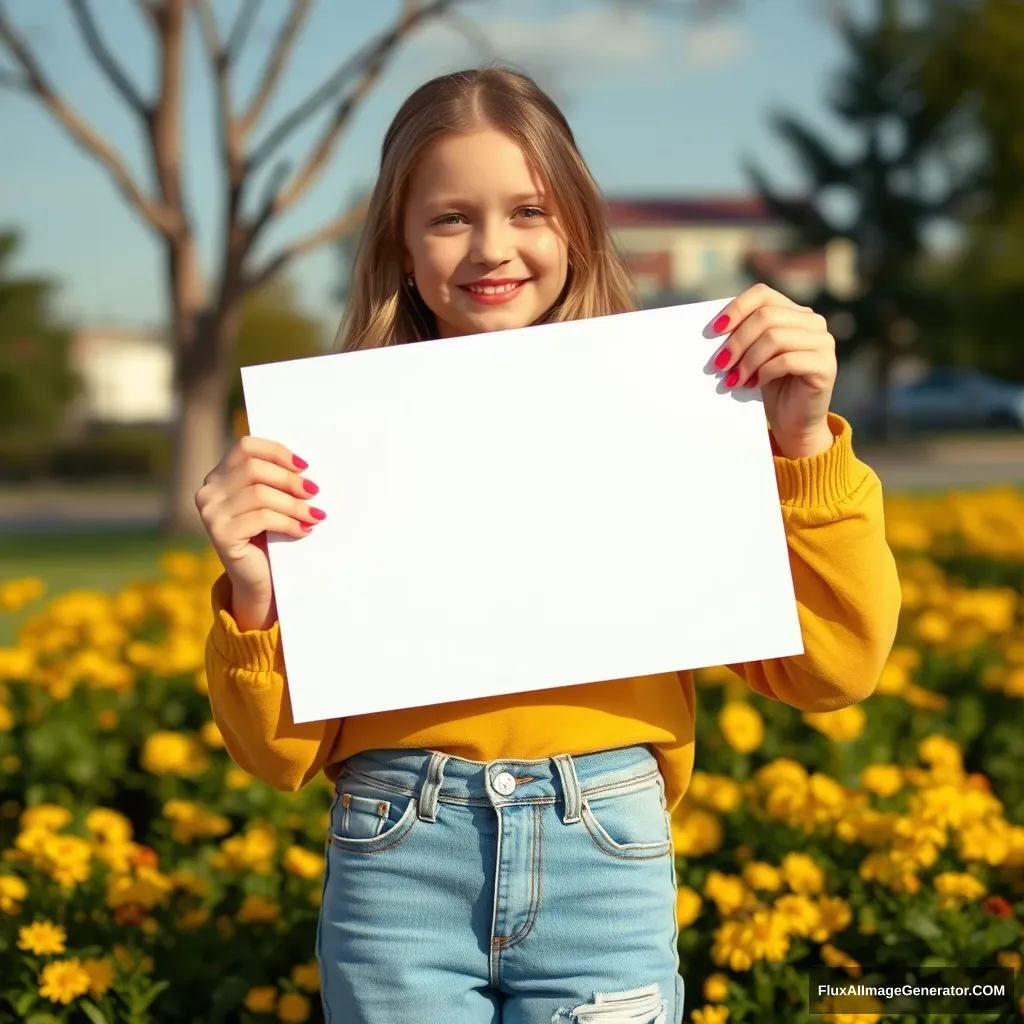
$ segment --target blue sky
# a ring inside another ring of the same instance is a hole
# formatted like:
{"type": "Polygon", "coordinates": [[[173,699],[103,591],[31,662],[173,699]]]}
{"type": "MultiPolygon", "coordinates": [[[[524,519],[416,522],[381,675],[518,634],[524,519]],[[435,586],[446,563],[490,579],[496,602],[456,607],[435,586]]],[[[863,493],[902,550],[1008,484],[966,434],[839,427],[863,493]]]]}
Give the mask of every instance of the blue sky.
{"type": "MultiPolygon", "coordinates": [[[[830,81],[842,58],[840,43],[824,12],[829,0],[736,0],[716,19],[702,23],[635,13],[627,0],[616,5],[605,0],[469,0],[463,7],[486,32],[497,56],[531,72],[562,103],[587,159],[607,195],[692,195],[747,192],[743,160],[754,157],[783,187],[800,187],[795,168],[767,121],[773,110],[792,111],[843,139],[826,107],[830,81]]],[[[146,227],[125,205],[103,171],[75,147],[34,101],[0,91],[0,225],[24,232],[19,269],[55,276],[61,283],[59,312],[79,321],[155,326],[165,319],[160,248],[146,227]]],[[[441,26],[425,30],[405,46],[362,109],[321,180],[265,238],[264,253],[335,215],[358,188],[372,181],[381,137],[402,97],[426,77],[479,59],[468,43],[453,29],[441,26]]],[[[61,93],[122,152],[140,182],[149,181],[137,126],[84,52],[63,5],[55,0],[12,0],[12,16],[61,93]]],[[[352,48],[382,28],[398,5],[397,0],[319,0],[303,31],[278,94],[253,138],[257,140],[352,48]]],[[[198,37],[190,36],[186,106],[187,187],[208,268],[215,250],[219,220],[219,169],[213,137],[211,90],[198,37]]],[[[155,67],[148,29],[130,0],[102,0],[103,28],[107,41],[143,90],[151,85],[155,67]]],[[[329,248],[295,263],[293,275],[302,303],[333,332],[337,309],[329,295],[338,270],[329,248]]],[[[236,96],[246,99],[285,5],[284,0],[266,2],[236,79],[236,96]]],[[[315,138],[322,118],[294,137],[285,153],[297,166],[315,138]]],[[[237,4],[216,1],[217,12],[227,22],[237,4]]]]}

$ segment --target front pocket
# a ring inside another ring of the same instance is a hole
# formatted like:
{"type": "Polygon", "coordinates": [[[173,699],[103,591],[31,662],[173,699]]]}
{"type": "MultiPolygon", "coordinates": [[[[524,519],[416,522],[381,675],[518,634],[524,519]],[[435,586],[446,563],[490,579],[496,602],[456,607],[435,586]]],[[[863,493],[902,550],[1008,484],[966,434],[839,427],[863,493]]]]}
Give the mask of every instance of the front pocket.
{"type": "Polygon", "coordinates": [[[368,782],[348,777],[339,780],[339,796],[333,808],[329,840],[331,848],[352,852],[380,852],[402,841],[416,822],[416,799],[378,789],[368,782]]]}
{"type": "Polygon", "coordinates": [[[614,793],[583,799],[581,813],[582,821],[595,844],[608,855],[625,859],[652,859],[669,855],[671,851],[671,825],[666,809],[660,780],[656,780],[649,785],[622,793],[614,793]]]}

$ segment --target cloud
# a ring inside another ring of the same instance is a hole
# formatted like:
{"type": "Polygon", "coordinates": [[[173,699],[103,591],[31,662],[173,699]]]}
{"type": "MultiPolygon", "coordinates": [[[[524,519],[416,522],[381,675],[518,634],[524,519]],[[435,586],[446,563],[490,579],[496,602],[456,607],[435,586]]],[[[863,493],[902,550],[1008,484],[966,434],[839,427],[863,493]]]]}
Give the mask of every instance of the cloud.
{"type": "Polygon", "coordinates": [[[524,13],[519,18],[500,17],[480,18],[474,22],[489,43],[489,52],[483,53],[450,23],[431,26],[418,38],[417,55],[428,62],[431,73],[486,58],[505,61],[545,77],[555,77],[562,85],[579,86],[598,79],[622,76],[631,80],[657,83],[675,78],[681,73],[728,65],[740,59],[752,47],[748,31],[738,22],[719,20],[694,23],[681,18],[656,18],[639,11],[597,4],[581,9],[546,17],[544,5],[529,2],[519,9],[524,13]]]}

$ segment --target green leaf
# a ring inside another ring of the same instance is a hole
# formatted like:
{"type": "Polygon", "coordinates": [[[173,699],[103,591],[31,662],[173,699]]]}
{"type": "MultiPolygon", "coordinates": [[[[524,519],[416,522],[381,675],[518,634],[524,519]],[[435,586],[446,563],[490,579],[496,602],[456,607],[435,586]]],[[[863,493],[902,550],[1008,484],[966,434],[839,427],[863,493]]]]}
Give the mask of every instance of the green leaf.
{"type": "Polygon", "coordinates": [[[161,981],[154,983],[147,993],[139,1002],[139,1008],[143,1010],[147,1009],[154,1001],[161,992],[170,987],[170,982],[166,981],[161,981]]]}
{"type": "Polygon", "coordinates": [[[19,1017],[26,1017],[30,1009],[36,1002],[38,998],[36,992],[26,992],[17,999],[12,1001],[12,1004],[19,1017]]]}
{"type": "Polygon", "coordinates": [[[109,1024],[108,1019],[101,1009],[89,1000],[83,1000],[81,1004],[81,1008],[94,1024],[109,1024]]]}
{"type": "Polygon", "coordinates": [[[26,1019],[26,1024],[61,1024],[60,1019],[51,1013],[36,1013],[26,1019]]]}
{"type": "Polygon", "coordinates": [[[943,938],[943,931],[931,917],[927,916],[924,912],[915,910],[908,913],[905,918],[904,926],[908,932],[921,938],[928,942],[943,938]]]}

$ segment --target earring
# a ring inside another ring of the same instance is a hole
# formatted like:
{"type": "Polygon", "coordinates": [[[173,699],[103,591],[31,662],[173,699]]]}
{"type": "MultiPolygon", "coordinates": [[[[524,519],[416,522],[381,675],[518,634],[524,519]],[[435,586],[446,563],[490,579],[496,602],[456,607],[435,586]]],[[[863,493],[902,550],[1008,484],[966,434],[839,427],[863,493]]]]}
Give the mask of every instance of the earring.
{"type": "Polygon", "coordinates": [[[411,290],[415,288],[415,279],[413,274],[410,273],[405,276],[405,282],[408,288],[411,290]]]}

